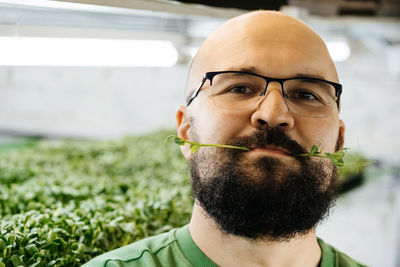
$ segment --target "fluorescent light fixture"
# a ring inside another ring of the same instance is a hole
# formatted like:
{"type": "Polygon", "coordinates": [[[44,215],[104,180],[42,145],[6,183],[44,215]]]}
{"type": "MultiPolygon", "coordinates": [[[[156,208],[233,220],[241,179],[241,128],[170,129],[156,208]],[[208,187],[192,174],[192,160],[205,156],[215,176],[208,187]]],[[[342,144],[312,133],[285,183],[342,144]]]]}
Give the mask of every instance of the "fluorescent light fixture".
{"type": "Polygon", "coordinates": [[[172,42],[161,40],[138,40],[116,39],[89,39],[67,38],[19,37],[0,37],[0,65],[15,66],[101,66],[124,67],[171,67],[178,61],[178,53],[172,42]]]}
{"type": "Polygon", "coordinates": [[[351,52],[350,48],[348,44],[345,40],[333,40],[331,41],[327,41],[326,44],[329,52],[333,60],[339,62],[344,61],[348,59],[351,53],[351,52]]]}

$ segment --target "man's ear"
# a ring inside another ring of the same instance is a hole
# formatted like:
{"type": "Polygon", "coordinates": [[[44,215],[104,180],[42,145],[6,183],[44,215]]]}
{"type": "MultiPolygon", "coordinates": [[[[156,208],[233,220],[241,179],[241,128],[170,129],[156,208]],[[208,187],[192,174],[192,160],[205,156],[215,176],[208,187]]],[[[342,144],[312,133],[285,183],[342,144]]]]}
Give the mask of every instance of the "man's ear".
{"type": "Polygon", "coordinates": [[[344,147],[344,141],[345,129],[345,125],[343,121],[341,120],[339,120],[339,129],[338,144],[337,143],[338,147],[336,148],[341,149],[344,147]]]}
{"type": "MultiPolygon", "coordinates": [[[[179,137],[185,140],[190,140],[189,137],[190,126],[187,111],[187,107],[185,106],[179,106],[176,113],[177,133],[179,137]]],[[[183,145],[185,146],[180,146],[181,151],[183,155],[188,161],[192,158],[192,154],[190,148],[188,144],[183,145]]]]}

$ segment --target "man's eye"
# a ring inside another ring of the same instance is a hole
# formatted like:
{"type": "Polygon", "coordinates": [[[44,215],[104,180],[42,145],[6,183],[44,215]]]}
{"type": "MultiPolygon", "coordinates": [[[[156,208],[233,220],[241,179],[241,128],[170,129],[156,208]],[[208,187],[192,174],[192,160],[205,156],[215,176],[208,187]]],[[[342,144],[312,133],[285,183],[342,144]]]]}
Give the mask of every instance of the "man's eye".
{"type": "Polygon", "coordinates": [[[306,91],[297,91],[295,94],[291,95],[289,95],[289,97],[294,98],[305,100],[319,100],[319,98],[314,94],[310,92],[306,91]]]}
{"type": "Polygon", "coordinates": [[[255,91],[250,88],[246,86],[236,86],[231,88],[226,92],[230,93],[241,94],[250,94],[255,93],[253,92],[255,91]]]}

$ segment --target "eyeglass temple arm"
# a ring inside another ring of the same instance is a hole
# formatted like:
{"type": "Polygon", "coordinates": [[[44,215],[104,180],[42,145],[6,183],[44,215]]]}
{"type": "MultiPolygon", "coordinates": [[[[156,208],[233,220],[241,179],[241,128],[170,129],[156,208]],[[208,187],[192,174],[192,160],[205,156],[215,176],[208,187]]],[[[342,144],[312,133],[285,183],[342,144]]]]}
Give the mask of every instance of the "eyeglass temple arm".
{"type": "Polygon", "coordinates": [[[337,106],[339,109],[340,105],[340,100],[342,92],[342,87],[341,84],[339,88],[337,88],[336,96],[337,96],[336,104],[337,102],[337,106]]]}
{"type": "Polygon", "coordinates": [[[204,84],[207,78],[207,77],[204,76],[199,86],[198,87],[194,92],[187,102],[186,106],[189,106],[191,103],[197,96],[200,90],[204,84]]]}

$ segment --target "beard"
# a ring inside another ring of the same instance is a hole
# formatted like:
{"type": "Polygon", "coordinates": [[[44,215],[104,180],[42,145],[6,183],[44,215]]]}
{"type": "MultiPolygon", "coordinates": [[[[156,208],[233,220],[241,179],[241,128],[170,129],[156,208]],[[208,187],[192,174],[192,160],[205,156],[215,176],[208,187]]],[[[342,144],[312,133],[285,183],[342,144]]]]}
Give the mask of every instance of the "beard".
{"type": "Polygon", "coordinates": [[[308,152],[279,128],[262,127],[252,135],[233,139],[227,144],[238,146],[244,146],[250,148],[274,145],[290,152],[294,157],[286,160],[279,157],[269,157],[265,155],[250,159],[245,157],[245,152],[234,149],[217,148],[212,152],[208,149],[201,149],[195,153],[190,163],[190,168],[192,179],[192,192],[196,202],[202,207],[208,217],[215,221],[221,233],[252,239],[265,239],[273,241],[281,241],[288,240],[298,235],[304,235],[310,232],[327,214],[329,210],[333,205],[337,192],[337,169],[330,161],[311,159],[307,157],[295,156],[304,153],[308,152]]]}

